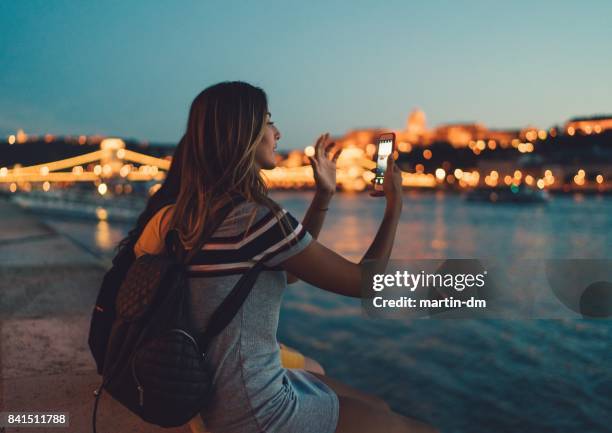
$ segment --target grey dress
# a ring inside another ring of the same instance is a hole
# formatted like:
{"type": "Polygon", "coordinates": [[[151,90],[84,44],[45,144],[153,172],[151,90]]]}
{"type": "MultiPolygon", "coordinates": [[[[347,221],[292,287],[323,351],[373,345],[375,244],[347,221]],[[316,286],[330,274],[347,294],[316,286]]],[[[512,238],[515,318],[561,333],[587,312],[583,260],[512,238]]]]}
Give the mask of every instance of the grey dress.
{"type": "Polygon", "coordinates": [[[339,405],[338,398],[334,391],[316,377],[304,370],[282,368],[280,360],[279,346],[276,338],[281,301],[286,285],[286,274],[277,265],[303,250],[313,238],[294,217],[284,210],[279,216],[286,226],[281,227],[274,213],[264,206],[246,202],[236,207],[215,233],[212,239],[195,257],[190,268],[190,284],[193,320],[198,328],[204,328],[212,313],[232,289],[244,270],[252,265],[254,260],[263,259],[267,269],[261,273],[244,304],[232,321],[212,342],[208,352],[208,361],[214,372],[214,394],[211,404],[200,413],[208,430],[215,433],[334,433],[338,421],[339,405]]]}

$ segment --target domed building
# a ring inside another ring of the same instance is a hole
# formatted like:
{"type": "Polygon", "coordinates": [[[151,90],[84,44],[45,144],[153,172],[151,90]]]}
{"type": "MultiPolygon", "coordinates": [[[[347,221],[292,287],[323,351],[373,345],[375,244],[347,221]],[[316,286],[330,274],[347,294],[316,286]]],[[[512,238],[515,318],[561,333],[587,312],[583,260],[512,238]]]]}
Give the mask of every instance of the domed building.
{"type": "Polygon", "coordinates": [[[426,117],[425,112],[418,108],[415,108],[409,115],[407,119],[406,126],[406,130],[409,134],[417,136],[423,135],[426,131],[426,117]]]}

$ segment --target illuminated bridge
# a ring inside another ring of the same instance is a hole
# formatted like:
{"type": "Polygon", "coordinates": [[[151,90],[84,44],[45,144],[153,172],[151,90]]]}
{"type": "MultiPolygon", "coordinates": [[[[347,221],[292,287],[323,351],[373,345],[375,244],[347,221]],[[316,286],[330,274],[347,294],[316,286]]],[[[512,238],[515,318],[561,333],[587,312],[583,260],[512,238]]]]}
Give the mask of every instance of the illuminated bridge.
{"type": "Polygon", "coordinates": [[[170,160],[154,157],[126,149],[123,140],[110,138],[102,141],[99,150],[81,155],[60,160],[24,167],[16,166],[11,169],[4,167],[0,169],[0,183],[10,184],[10,191],[15,192],[18,187],[29,189],[32,183],[43,183],[43,189],[48,190],[51,183],[95,182],[102,185],[106,179],[116,177],[124,178],[128,181],[148,181],[163,180],[170,165],[170,160]]]}
{"type": "MultiPolygon", "coordinates": [[[[40,184],[43,191],[49,191],[53,183],[66,186],[76,182],[90,182],[96,184],[101,195],[105,195],[108,190],[107,182],[114,180],[156,182],[150,191],[155,191],[164,179],[172,159],[159,158],[126,149],[123,140],[115,138],[102,139],[99,150],[70,158],[24,167],[16,166],[10,169],[6,167],[0,168],[0,185],[4,184],[12,193],[19,190],[30,191],[33,184],[40,184]]],[[[269,188],[292,189],[308,188],[315,186],[312,171],[306,156],[314,154],[314,149],[310,146],[304,151],[294,151],[274,169],[264,171],[264,177],[269,188]]],[[[376,164],[362,148],[351,146],[346,146],[337,162],[337,182],[344,191],[361,191],[367,188],[374,175],[371,171],[376,164]]],[[[415,187],[435,187],[439,182],[433,174],[417,173],[402,173],[403,185],[415,187]]]]}

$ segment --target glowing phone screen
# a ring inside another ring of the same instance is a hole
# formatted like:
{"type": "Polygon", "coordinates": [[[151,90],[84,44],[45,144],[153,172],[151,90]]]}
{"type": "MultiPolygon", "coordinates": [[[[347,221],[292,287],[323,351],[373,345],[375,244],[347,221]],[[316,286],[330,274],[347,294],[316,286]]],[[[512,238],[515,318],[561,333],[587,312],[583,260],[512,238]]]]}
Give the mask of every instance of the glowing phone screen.
{"type": "Polygon", "coordinates": [[[393,149],[393,141],[391,139],[385,140],[379,142],[378,154],[375,183],[382,184],[387,165],[387,160],[388,156],[392,153],[393,149]]]}

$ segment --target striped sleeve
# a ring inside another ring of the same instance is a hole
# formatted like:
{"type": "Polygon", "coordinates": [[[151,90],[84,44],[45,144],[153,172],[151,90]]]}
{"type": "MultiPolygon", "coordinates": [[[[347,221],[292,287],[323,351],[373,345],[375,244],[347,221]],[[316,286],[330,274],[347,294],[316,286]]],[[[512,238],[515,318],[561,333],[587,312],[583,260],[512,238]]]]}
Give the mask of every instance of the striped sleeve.
{"type": "Polygon", "coordinates": [[[286,209],[281,209],[275,212],[265,206],[247,202],[231,214],[213,236],[194,257],[189,268],[191,276],[214,276],[241,273],[247,270],[257,262],[261,260],[263,264],[270,268],[276,267],[285,260],[303,250],[311,242],[312,237],[302,225],[286,209]]]}
{"type": "Polygon", "coordinates": [[[254,257],[254,261],[262,258],[265,265],[271,267],[278,265],[287,259],[297,254],[306,248],[312,240],[312,236],[308,232],[289,212],[283,209],[280,216],[280,222],[276,217],[272,220],[273,224],[266,232],[262,233],[261,238],[262,243],[265,247],[261,252],[254,257]]]}

